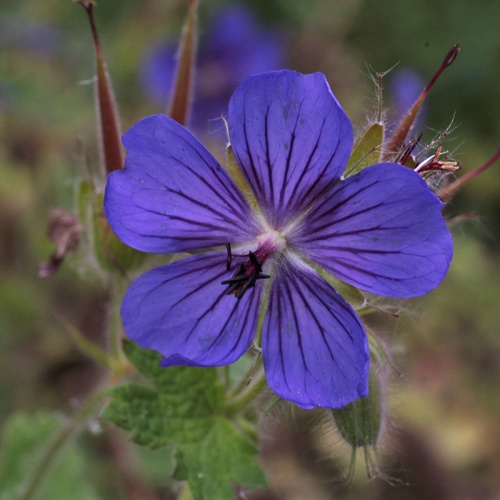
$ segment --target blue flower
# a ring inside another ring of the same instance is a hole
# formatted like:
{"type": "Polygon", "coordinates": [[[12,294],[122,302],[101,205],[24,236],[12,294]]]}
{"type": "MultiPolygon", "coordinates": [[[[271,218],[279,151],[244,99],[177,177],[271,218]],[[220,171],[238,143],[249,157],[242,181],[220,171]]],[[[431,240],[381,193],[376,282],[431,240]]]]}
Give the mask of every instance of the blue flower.
{"type": "MultiPolygon", "coordinates": [[[[390,81],[390,96],[393,106],[391,118],[398,124],[408,112],[419,96],[425,87],[426,83],[418,72],[410,68],[402,68],[395,71],[390,81]]],[[[425,127],[426,123],[426,107],[424,102],[412,127],[412,130],[416,130],[419,134],[425,127]]]]}
{"type": "MultiPolygon", "coordinates": [[[[193,111],[192,123],[201,130],[206,131],[210,120],[218,119],[227,113],[227,106],[232,92],[244,78],[250,75],[278,69],[284,67],[285,47],[283,38],[278,31],[262,28],[250,9],[242,5],[234,5],[220,10],[207,26],[207,34],[198,51],[197,74],[195,92],[195,105],[193,111]]],[[[149,50],[143,59],[140,70],[140,82],[149,98],[162,107],[166,107],[172,88],[176,64],[177,42],[167,41],[156,44],[149,50]]]]}
{"type": "Polygon", "coordinates": [[[142,347],[153,349],[165,356],[161,365],[217,366],[233,363],[248,350],[260,323],[262,327],[262,351],[267,383],[278,395],[306,409],[316,407],[340,407],[368,394],[369,351],[365,331],[355,311],[319,273],[319,267],[362,290],[391,297],[416,297],[431,291],[443,280],[452,259],[452,239],[441,214],[442,204],[416,172],[395,163],[377,164],[341,181],[353,144],[352,126],[321,73],[305,75],[290,71],[276,71],[247,78],[232,95],[228,116],[230,139],[235,157],[255,202],[251,204],[222,167],[190,132],[164,115],[145,117],[123,136],[128,153],[125,169],[110,174],[105,195],[105,211],[112,228],[125,243],[141,251],[156,253],[197,253],[146,273],[132,284],[122,301],[122,317],[127,335],[142,347]],[[232,259],[227,259],[226,246],[232,247],[232,259]]]}

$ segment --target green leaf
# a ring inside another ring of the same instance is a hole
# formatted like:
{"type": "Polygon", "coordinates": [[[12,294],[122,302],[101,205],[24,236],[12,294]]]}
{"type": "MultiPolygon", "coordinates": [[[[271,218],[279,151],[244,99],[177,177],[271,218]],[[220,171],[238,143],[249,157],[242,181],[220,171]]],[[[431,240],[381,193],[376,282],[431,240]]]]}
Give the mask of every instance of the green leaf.
{"type": "Polygon", "coordinates": [[[155,449],[154,450],[144,446],[137,446],[135,450],[138,456],[141,473],[144,478],[148,483],[160,488],[166,488],[171,487],[173,474],[176,468],[176,447],[170,447],[155,449]]]}
{"type": "Polygon", "coordinates": [[[257,451],[256,447],[248,440],[238,433],[233,424],[225,419],[218,419],[200,444],[184,446],[177,455],[178,466],[174,478],[181,480],[187,480],[195,499],[225,499],[232,500],[235,496],[234,484],[243,484],[249,487],[260,488],[267,486],[262,472],[253,458],[257,451]]]}
{"type": "Polygon", "coordinates": [[[160,355],[153,351],[141,349],[134,343],[128,341],[123,345],[127,356],[134,366],[152,383],[151,387],[131,383],[112,389],[110,393],[112,400],[105,410],[103,416],[120,427],[129,431],[133,440],[137,443],[154,449],[167,446],[177,448],[177,464],[175,479],[187,479],[196,499],[232,499],[234,495],[233,483],[256,487],[265,487],[265,479],[255,460],[256,448],[248,439],[238,432],[234,424],[224,416],[225,391],[218,379],[216,369],[210,368],[172,367],[166,369],[159,367],[160,355]]]}
{"type": "Polygon", "coordinates": [[[376,122],[370,125],[363,134],[357,141],[353,148],[345,174],[349,176],[357,173],[366,167],[380,162],[381,150],[383,141],[384,129],[381,123],[376,122]]]}
{"type": "Polygon", "coordinates": [[[162,368],[158,365],[163,356],[151,350],[141,349],[134,343],[130,341],[124,341],[124,347],[125,353],[133,365],[147,378],[152,382],[161,393],[162,397],[176,405],[172,411],[182,417],[193,416],[192,410],[198,416],[211,416],[222,412],[224,400],[224,390],[222,384],[218,380],[216,369],[182,367],[162,368]],[[184,400],[188,403],[181,404],[184,400]]]}
{"type": "MultiPolygon", "coordinates": [[[[34,469],[53,434],[60,428],[62,422],[55,415],[45,412],[38,412],[32,415],[18,413],[11,416],[5,425],[2,437],[2,451],[0,465],[0,500],[13,500],[20,498],[27,475],[34,469]]],[[[84,457],[76,445],[72,444],[64,453],[63,459],[57,464],[39,493],[38,500],[49,500],[71,498],[71,500],[97,500],[97,496],[89,483],[84,470],[84,457]]]]}

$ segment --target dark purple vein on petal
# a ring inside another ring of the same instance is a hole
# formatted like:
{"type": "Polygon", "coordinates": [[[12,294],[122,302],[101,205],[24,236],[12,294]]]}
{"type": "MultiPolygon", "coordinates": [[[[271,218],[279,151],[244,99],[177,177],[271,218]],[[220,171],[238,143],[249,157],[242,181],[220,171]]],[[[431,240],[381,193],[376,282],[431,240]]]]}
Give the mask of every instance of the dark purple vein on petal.
{"type": "MultiPolygon", "coordinates": [[[[334,271],[335,276],[339,277],[348,283],[352,283],[355,282],[359,284],[360,288],[363,288],[361,282],[353,278],[352,274],[345,274],[341,269],[341,267],[349,269],[355,271],[359,272],[363,275],[367,275],[373,278],[382,278],[385,280],[389,278],[388,276],[385,276],[375,272],[363,269],[357,266],[348,263],[343,259],[339,264],[339,266],[335,266],[334,271]]],[[[398,279],[398,281],[403,281],[401,280],[398,279]]]]}
{"type": "MultiPolygon", "coordinates": [[[[344,185],[342,181],[333,196],[338,197],[339,198],[339,202],[326,210],[324,209],[324,205],[328,200],[327,198],[322,204],[323,206],[318,206],[314,211],[312,215],[308,220],[308,225],[313,225],[317,220],[322,219],[333,213],[337,209],[341,206],[344,205],[365,191],[378,183],[378,181],[373,182],[373,183],[363,187],[353,193],[344,199],[340,199],[339,195],[348,183],[344,185]]],[[[336,219],[332,222],[336,223],[340,220],[344,220],[356,215],[351,213],[346,215],[343,219],[336,219]]],[[[360,213],[382,205],[383,202],[377,205],[366,207],[360,213]]]]}
{"type": "MultiPolygon", "coordinates": [[[[235,194],[240,192],[238,187],[234,185],[232,180],[221,167],[218,165],[212,169],[214,174],[219,181],[220,185],[231,199],[234,203],[238,204],[240,210],[249,210],[249,208],[245,202],[242,196],[238,196],[235,194]],[[230,184],[234,188],[232,189],[228,188],[230,184]]],[[[196,151],[197,155],[203,160],[203,158],[200,153],[196,151]]],[[[215,192],[222,198],[221,192],[215,192]]]]}
{"type": "MultiPolygon", "coordinates": [[[[217,299],[202,315],[197,318],[195,323],[191,330],[188,334],[185,340],[188,341],[191,336],[197,329],[200,323],[208,314],[212,312],[224,297],[228,298],[224,290],[217,298],[217,299]]],[[[226,321],[217,335],[209,348],[205,349],[205,352],[209,350],[212,345],[219,339],[224,332],[224,330],[232,318],[235,313],[237,309],[237,303],[231,310],[227,317],[226,321]]]]}
{"type": "MultiPolygon", "coordinates": [[[[183,198],[190,202],[203,208],[209,212],[218,216],[223,220],[230,222],[234,226],[240,229],[241,228],[240,224],[242,220],[239,213],[233,211],[231,214],[235,216],[235,218],[229,217],[221,211],[215,209],[214,207],[200,201],[199,199],[193,198],[184,192],[172,189],[153,176],[148,172],[143,173],[164,188],[164,192],[171,193],[183,198]]],[[[170,215],[140,206],[136,201],[133,200],[136,207],[146,210],[151,213],[167,217],[173,217],[170,215]]],[[[155,189],[158,191],[163,192],[161,189],[155,189]]],[[[245,210],[249,211],[248,205],[245,210]]],[[[218,195],[217,191],[213,192],[218,195]]]]}
{"type": "MultiPolygon", "coordinates": [[[[308,190],[304,192],[300,192],[299,186],[300,187],[311,165],[311,163],[318,149],[325,123],[326,119],[324,118],[316,141],[305,163],[301,168],[301,173],[299,177],[294,184],[292,192],[290,193],[289,204],[294,207],[301,201],[306,200],[311,190],[315,188],[315,183],[311,183],[308,190]],[[300,200],[295,201],[293,198],[300,197],[300,200]]],[[[320,179],[324,173],[328,165],[327,163],[322,171],[318,173],[317,178],[320,179]]],[[[299,153],[303,155],[304,151],[299,153]]]]}
{"type": "MultiPolygon", "coordinates": [[[[199,150],[198,147],[203,147],[201,144],[196,147],[182,134],[173,130],[169,130],[175,139],[184,144],[188,150],[197,155],[201,162],[206,166],[219,182],[220,186],[233,201],[239,205],[241,209],[246,208],[248,211],[248,207],[245,207],[244,200],[240,197],[236,196],[235,190],[238,191],[238,187],[234,186],[234,190],[230,189],[227,183],[231,184],[232,180],[228,177],[224,177],[224,171],[216,161],[214,158],[212,162],[210,162],[206,159],[199,150]]],[[[208,182],[207,178],[201,174],[195,169],[178,158],[174,156],[169,156],[170,159],[183,166],[196,177],[217,196],[221,197],[220,191],[208,182]]],[[[151,176],[155,181],[155,178],[151,176]]]]}
{"type": "MultiPolygon", "coordinates": [[[[314,232],[315,234],[319,233],[326,228],[333,229],[340,223],[369,212],[386,204],[382,201],[381,203],[364,208],[356,212],[351,212],[340,218],[332,217],[324,224],[317,226],[312,226],[314,222],[312,219],[308,221],[309,225],[314,228],[314,232]]],[[[368,229],[379,229],[381,225],[376,225],[368,229]]],[[[334,236],[339,233],[333,232],[329,233],[329,235],[334,236]]],[[[326,218],[327,213],[322,215],[319,219],[326,218]]],[[[353,231],[355,235],[360,231],[353,231]]],[[[326,237],[326,235],[322,235],[322,239],[326,237]]],[[[328,214],[331,214],[330,210],[328,214]]],[[[349,232],[345,233],[349,235],[349,232]]],[[[315,220],[318,220],[316,217],[315,220]]]]}
{"type": "MultiPolygon", "coordinates": [[[[215,277],[211,275],[207,280],[202,282],[198,282],[198,287],[194,288],[178,298],[178,300],[172,304],[171,303],[170,309],[175,307],[192,296],[200,293],[202,289],[211,284],[215,281],[219,281],[225,273],[221,273],[215,277]]],[[[215,306],[225,295],[225,290],[221,285],[221,292],[214,304],[215,306]]],[[[196,277],[199,278],[199,276],[196,277]]]]}
{"type": "MultiPolygon", "coordinates": [[[[281,287],[276,283],[277,288],[274,294],[271,294],[268,311],[277,310],[277,331],[279,346],[279,357],[281,364],[281,372],[282,372],[284,381],[290,393],[292,391],[287,379],[284,359],[283,344],[283,331],[282,333],[283,317],[282,297],[280,291],[281,287]],[[274,305],[275,300],[278,304],[274,305]]],[[[272,335],[273,332],[268,332],[268,335],[272,335]]]]}
{"type": "Polygon", "coordinates": [[[290,288],[288,281],[283,280],[283,284],[286,289],[286,293],[289,306],[289,308],[292,312],[294,322],[295,326],[295,332],[297,336],[297,341],[298,347],[300,351],[303,364],[305,370],[310,372],[305,357],[302,340],[300,332],[299,322],[296,311],[294,305],[295,305],[290,288]]]}
{"type": "MultiPolygon", "coordinates": [[[[294,150],[295,143],[298,123],[303,105],[304,99],[300,103],[292,133],[287,156],[282,188],[280,191],[279,206],[281,210],[284,204],[284,197],[287,185],[289,181],[289,173],[291,165],[292,157],[294,150]]],[[[282,216],[279,221],[282,222],[282,216]]]]}
{"type": "Polygon", "coordinates": [[[363,254],[376,254],[380,255],[393,254],[399,254],[402,252],[399,250],[381,250],[358,248],[344,246],[340,246],[317,244],[319,245],[315,245],[315,249],[324,250],[328,250],[343,251],[360,256],[363,254]]]}
{"type": "Polygon", "coordinates": [[[219,186],[216,187],[212,184],[208,182],[207,178],[202,175],[196,170],[187,164],[184,163],[176,158],[170,157],[184,167],[190,172],[208,188],[216,197],[222,201],[223,199],[220,192],[219,187],[223,187],[227,193],[231,196],[232,200],[238,204],[241,210],[249,210],[249,208],[240,197],[236,197],[234,192],[228,189],[224,182],[220,179],[216,172],[212,171],[216,177],[219,182],[219,186]]]}
{"type": "MultiPolygon", "coordinates": [[[[253,307],[253,302],[259,299],[258,293],[252,293],[249,303],[245,305],[246,312],[241,327],[239,331],[240,332],[238,336],[233,343],[233,348],[223,357],[218,361],[221,362],[227,358],[234,350],[240,342],[244,332],[250,315],[254,312],[253,307]]],[[[219,339],[224,332],[225,327],[229,321],[229,319],[221,330],[220,334],[214,340],[211,345],[207,350],[211,348],[219,339]]],[[[234,306],[233,312],[239,308],[241,303],[237,302],[235,308],[234,306]]],[[[253,317],[249,319],[252,321],[253,317]]],[[[233,314],[231,312],[231,317],[233,314]]]]}
{"type": "Polygon", "coordinates": [[[253,175],[251,179],[247,174],[246,177],[257,199],[262,200],[261,196],[263,191],[263,187],[261,181],[259,173],[256,168],[254,159],[250,148],[247,129],[246,116],[243,119],[243,132],[245,140],[245,144],[248,157],[253,175]]]}
{"type": "MultiPolygon", "coordinates": [[[[303,193],[299,193],[301,200],[307,200],[307,207],[314,205],[314,203],[328,192],[334,185],[337,179],[331,179],[331,180],[313,199],[309,200],[308,198],[316,187],[316,183],[311,183],[307,190],[303,193]]],[[[322,178],[325,174],[329,167],[331,162],[336,154],[338,148],[341,141],[339,141],[336,146],[335,150],[330,157],[325,163],[324,167],[317,175],[318,179],[322,178]]],[[[314,149],[311,154],[308,160],[307,165],[309,165],[316,150],[319,146],[319,142],[317,142],[314,149]]],[[[298,204],[298,200],[293,207],[298,204]]],[[[302,178],[299,180],[302,181],[302,178]]],[[[304,171],[305,174],[305,168],[304,171]]]]}
{"type": "MultiPolygon", "coordinates": [[[[326,302],[322,298],[317,292],[316,288],[312,288],[310,284],[306,280],[303,284],[316,298],[323,306],[332,319],[332,327],[337,324],[337,327],[345,332],[354,346],[354,338],[350,331],[343,326],[331,310],[331,305],[326,302]]],[[[309,306],[309,303],[302,292],[299,291],[305,306],[309,309],[317,324],[320,330],[323,341],[327,347],[332,360],[338,367],[340,372],[344,374],[332,351],[325,336],[325,331],[318,319],[313,313],[309,306]]],[[[352,361],[352,357],[341,342],[340,342],[331,335],[330,340],[334,342],[338,350],[348,359],[352,361]]],[[[352,311],[350,311],[346,305],[339,301],[335,303],[345,312],[352,317],[352,311]]]]}
{"type": "MultiPolygon", "coordinates": [[[[184,199],[218,216],[222,219],[231,223],[233,226],[240,227],[238,222],[241,222],[227,216],[222,212],[210,205],[190,196],[183,192],[179,191],[170,190],[171,193],[175,194],[184,199]]],[[[231,215],[236,215],[235,213],[231,215]]]]}
{"type": "Polygon", "coordinates": [[[310,316],[313,320],[317,327],[321,335],[323,341],[330,355],[332,362],[336,363],[335,357],[325,337],[324,327],[321,323],[311,307],[309,302],[304,295],[300,287],[301,286],[305,285],[312,294],[312,295],[316,297],[316,292],[313,292],[306,282],[301,282],[299,285],[294,278],[294,282],[297,294],[302,301],[304,308],[308,311],[310,316]]]}
{"type": "MultiPolygon", "coordinates": [[[[191,268],[186,270],[179,274],[176,274],[164,280],[156,286],[142,296],[141,303],[150,298],[150,297],[155,291],[173,281],[190,275],[194,275],[199,276],[199,272],[207,269],[207,265],[206,261],[210,259],[203,259],[196,268],[191,268]]],[[[205,286],[208,281],[212,282],[214,278],[210,278],[203,286],[205,286]]],[[[224,274],[223,272],[217,276],[217,280],[224,274]]],[[[171,266],[176,264],[174,262],[171,266]]],[[[177,262],[183,262],[182,261],[177,262]]]]}
{"type": "Polygon", "coordinates": [[[273,173],[272,171],[273,167],[270,155],[269,132],[269,126],[268,122],[269,118],[270,106],[268,106],[265,115],[264,119],[265,145],[265,151],[267,171],[269,183],[269,199],[266,199],[266,206],[268,214],[268,217],[273,219],[272,222],[276,224],[275,216],[276,218],[276,210],[277,208],[275,204],[274,193],[273,173]],[[268,213],[270,209],[271,213],[268,213]]]}

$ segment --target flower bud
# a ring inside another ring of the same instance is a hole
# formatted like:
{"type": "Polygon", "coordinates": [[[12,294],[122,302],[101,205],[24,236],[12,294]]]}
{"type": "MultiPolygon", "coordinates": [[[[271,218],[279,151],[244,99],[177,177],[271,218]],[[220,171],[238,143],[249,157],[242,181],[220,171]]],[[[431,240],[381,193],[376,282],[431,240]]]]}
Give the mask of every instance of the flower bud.
{"type": "Polygon", "coordinates": [[[332,410],[332,415],[341,437],[352,447],[348,479],[352,478],[355,468],[358,448],[363,449],[367,473],[370,478],[379,477],[383,475],[378,464],[377,447],[384,430],[386,417],[386,400],[385,395],[387,374],[390,361],[381,344],[370,333],[369,338],[370,343],[371,365],[369,379],[369,395],[365,398],[360,398],[342,408],[332,410]]]}
{"type": "Polygon", "coordinates": [[[372,369],[370,373],[369,384],[369,395],[365,398],[360,398],[344,407],[339,409],[332,409],[333,417],[340,433],[345,440],[353,447],[364,447],[376,445],[381,426],[381,417],[382,405],[380,399],[380,393],[377,379],[372,369]]]}
{"type": "Polygon", "coordinates": [[[111,229],[104,214],[103,207],[103,195],[96,192],[94,185],[86,180],[82,180],[78,188],[77,197],[79,213],[79,217],[82,225],[87,229],[87,235],[90,242],[90,246],[93,247],[96,258],[101,267],[108,270],[117,271],[122,274],[137,268],[143,263],[146,255],[126,245],[119,240],[111,229]]]}
{"type": "Polygon", "coordinates": [[[38,277],[47,277],[53,275],[60,267],[68,254],[77,250],[80,240],[82,227],[77,217],[59,208],[52,213],[49,219],[47,227],[47,235],[50,240],[56,244],[56,248],[47,261],[40,263],[38,273],[38,277]]]}
{"type": "Polygon", "coordinates": [[[128,246],[119,240],[112,230],[105,216],[103,208],[103,194],[98,194],[92,207],[94,239],[95,245],[95,254],[100,265],[105,269],[119,272],[123,274],[138,268],[143,262],[147,254],[138,251],[128,246]]]}

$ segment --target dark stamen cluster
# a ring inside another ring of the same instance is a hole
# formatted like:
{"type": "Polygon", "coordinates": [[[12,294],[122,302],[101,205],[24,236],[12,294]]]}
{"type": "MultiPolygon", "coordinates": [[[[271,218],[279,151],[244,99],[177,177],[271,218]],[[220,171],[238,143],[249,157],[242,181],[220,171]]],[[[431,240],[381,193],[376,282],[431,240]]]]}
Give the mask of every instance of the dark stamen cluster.
{"type": "MultiPolygon", "coordinates": [[[[222,281],[222,285],[229,285],[226,294],[229,295],[234,294],[237,299],[239,299],[250,289],[254,287],[257,280],[262,279],[269,279],[270,275],[263,274],[261,264],[254,253],[250,251],[248,255],[250,263],[242,263],[232,278],[227,280],[222,281]]],[[[226,268],[229,272],[232,261],[232,256],[230,244],[228,242],[226,246],[228,253],[226,268]]]]}

